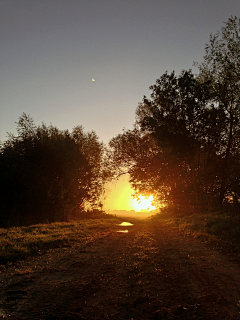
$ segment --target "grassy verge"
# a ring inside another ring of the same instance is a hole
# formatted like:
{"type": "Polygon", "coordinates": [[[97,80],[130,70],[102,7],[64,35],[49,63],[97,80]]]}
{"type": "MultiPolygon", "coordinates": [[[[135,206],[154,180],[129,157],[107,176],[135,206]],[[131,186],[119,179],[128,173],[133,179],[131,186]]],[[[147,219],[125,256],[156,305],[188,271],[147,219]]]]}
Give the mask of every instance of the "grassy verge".
{"type": "Polygon", "coordinates": [[[5,265],[10,262],[25,258],[31,255],[36,254],[43,253],[50,249],[60,247],[65,245],[69,245],[73,242],[84,240],[84,239],[94,237],[99,232],[103,232],[115,228],[117,223],[119,223],[118,219],[112,218],[114,219],[86,219],[79,221],[61,223],[41,224],[24,227],[15,227],[4,229],[0,228],[0,264],[5,265]]]}
{"type": "Polygon", "coordinates": [[[239,216],[226,213],[214,212],[206,214],[179,215],[170,214],[166,211],[155,216],[152,218],[174,227],[177,227],[179,231],[185,234],[200,238],[205,241],[213,243],[219,247],[226,250],[236,253],[240,254],[240,218],[239,216]]]}

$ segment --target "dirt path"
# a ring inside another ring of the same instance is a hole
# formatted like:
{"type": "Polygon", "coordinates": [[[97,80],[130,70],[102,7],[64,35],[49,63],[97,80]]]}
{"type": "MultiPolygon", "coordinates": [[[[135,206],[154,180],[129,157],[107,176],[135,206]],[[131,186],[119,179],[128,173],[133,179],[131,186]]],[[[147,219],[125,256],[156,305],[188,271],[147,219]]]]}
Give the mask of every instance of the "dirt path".
{"type": "Polygon", "coordinates": [[[207,319],[240,319],[240,265],[234,257],[222,254],[196,239],[186,237],[178,233],[176,229],[161,225],[155,222],[143,222],[139,221],[129,228],[129,233],[120,233],[113,231],[102,234],[94,242],[83,244],[78,243],[73,246],[54,250],[48,254],[27,261],[9,268],[0,275],[1,287],[0,307],[2,311],[2,318],[9,314],[11,319],[112,319],[207,319]]]}

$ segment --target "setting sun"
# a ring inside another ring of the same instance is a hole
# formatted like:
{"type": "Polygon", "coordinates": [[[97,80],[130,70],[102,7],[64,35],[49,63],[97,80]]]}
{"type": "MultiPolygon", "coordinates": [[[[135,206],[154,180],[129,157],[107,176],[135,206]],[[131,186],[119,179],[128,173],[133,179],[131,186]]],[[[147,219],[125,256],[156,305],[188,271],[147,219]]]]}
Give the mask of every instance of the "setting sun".
{"type": "Polygon", "coordinates": [[[131,187],[128,176],[123,176],[118,180],[116,184],[108,184],[109,191],[108,196],[105,201],[104,208],[109,211],[118,210],[124,210],[128,212],[132,211],[137,212],[141,212],[143,215],[143,212],[151,214],[149,212],[156,209],[156,207],[152,205],[153,197],[152,195],[148,197],[141,195],[138,200],[133,198],[134,191],[131,187]]]}
{"type": "Polygon", "coordinates": [[[153,197],[154,196],[144,197],[146,196],[141,196],[140,195],[139,200],[135,199],[132,201],[134,201],[134,205],[137,211],[145,210],[149,211],[157,209],[152,205],[153,197]]]}

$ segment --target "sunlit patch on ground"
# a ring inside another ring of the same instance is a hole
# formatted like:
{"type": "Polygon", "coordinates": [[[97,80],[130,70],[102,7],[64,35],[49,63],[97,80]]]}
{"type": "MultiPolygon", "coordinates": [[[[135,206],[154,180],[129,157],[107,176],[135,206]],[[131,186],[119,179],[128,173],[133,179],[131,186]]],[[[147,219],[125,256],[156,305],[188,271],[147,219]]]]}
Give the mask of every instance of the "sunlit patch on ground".
{"type": "MultiPolygon", "coordinates": [[[[125,226],[123,227],[129,226],[133,226],[133,224],[129,222],[121,222],[123,223],[119,224],[119,226],[125,226]]],[[[129,232],[128,229],[124,229],[126,230],[119,230],[116,232],[124,233],[128,233],[129,232]]]]}
{"type": "Polygon", "coordinates": [[[134,225],[128,222],[122,222],[122,223],[118,225],[123,226],[132,226],[134,225]]]}

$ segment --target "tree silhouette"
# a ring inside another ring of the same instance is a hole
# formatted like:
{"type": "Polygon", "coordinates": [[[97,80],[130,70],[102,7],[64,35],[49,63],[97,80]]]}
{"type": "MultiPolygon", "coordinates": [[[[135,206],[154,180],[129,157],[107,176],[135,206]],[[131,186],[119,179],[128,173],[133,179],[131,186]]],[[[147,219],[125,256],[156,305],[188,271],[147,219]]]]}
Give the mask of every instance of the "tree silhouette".
{"type": "MultiPolygon", "coordinates": [[[[221,187],[219,198],[219,202],[222,203],[226,194],[228,191],[228,185],[231,184],[232,176],[230,173],[233,159],[236,167],[236,158],[239,154],[239,141],[240,107],[240,58],[240,19],[231,17],[222,29],[213,36],[211,33],[209,45],[208,43],[205,49],[204,63],[198,64],[200,73],[198,78],[206,80],[211,82],[211,94],[215,101],[216,105],[224,111],[225,119],[225,127],[222,133],[221,146],[220,154],[222,158],[220,183],[221,187]]],[[[235,178],[233,178],[233,184],[235,185],[235,178]]],[[[240,193],[236,190],[232,192],[236,195],[235,192],[240,193]]]]}
{"type": "Polygon", "coordinates": [[[18,136],[10,135],[8,140],[1,145],[0,160],[0,225],[4,226],[13,225],[29,224],[47,221],[65,221],[76,216],[88,204],[92,206],[96,205],[104,191],[104,185],[109,177],[107,170],[103,170],[104,147],[94,132],[89,133],[85,133],[82,127],[75,128],[71,134],[68,130],[62,131],[55,127],[42,124],[42,126],[36,127],[31,117],[24,114],[19,118],[17,125],[18,136]]]}
{"type": "MultiPolygon", "coordinates": [[[[218,137],[216,130],[211,130],[210,122],[217,119],[211,107],[208,92],[208,84],[198,82],[190,71],[183,71],[179,77],[175,76],[174,72],[170,74],[166,73],[156,81],[155,85],[151,86],[152,93],[150,99],[144,98],[137,108],[135,129],[124,133],[115,138],[110,142],[110,146],[114,149],[113,154],[115,161],[122,162],[123,167],[128,167],[131,178],[130,182],[138,193],[146,191],[157,194],[160,201],[166,200],[179,205],[184,203],[187,207],[199,206],[206,189],[209,187],[206,180],[218,160],[215,148],[218,137]],[[129,168],[129,163],[133,165],[129,168]]],[[[220,124],[217,129],[220,130],[220,124]]]]}

